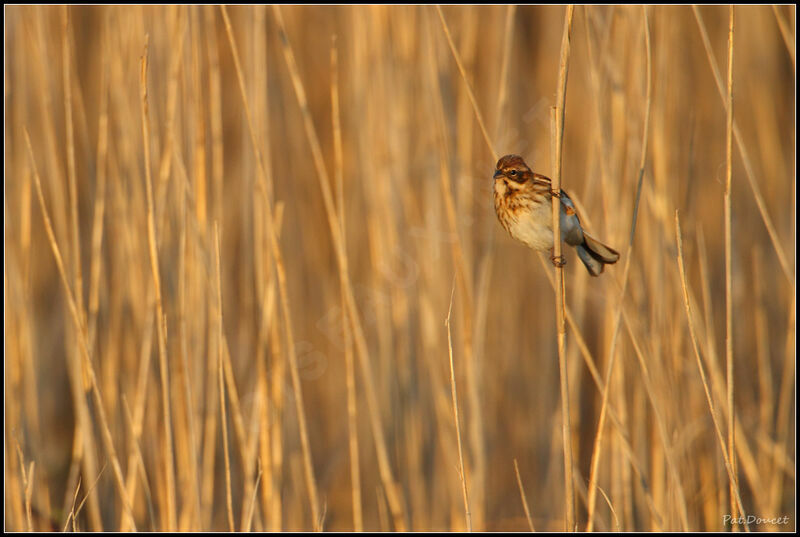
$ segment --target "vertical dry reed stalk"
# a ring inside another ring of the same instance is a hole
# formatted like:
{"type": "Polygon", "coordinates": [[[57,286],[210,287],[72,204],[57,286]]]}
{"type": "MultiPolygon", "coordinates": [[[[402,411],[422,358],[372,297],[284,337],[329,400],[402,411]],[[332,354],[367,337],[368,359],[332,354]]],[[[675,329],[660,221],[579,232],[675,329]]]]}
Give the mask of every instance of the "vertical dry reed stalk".
{"type": "Polygon", "coordinates": [[[341,229],[338,223],[329,180],[322,156],[318,137],[311,118],[303,84],[299,76],[295,59],[285,28],[279,7],[272,6],[278,26],[286,63],[289,70],[297,100],[303,116],[303,121],[325,206],[327,218],[333,241],[339,271],[345,282],[348,313],[356,338],[356,346],[365,382],[368,404],[379,461],[379,470],[395,525],[396,531],[404,531],[406,526],[404,502],[390,466],[372,378],[372,373],[364,335],[356,306],[347,266],[347,257],[342,240],[341,229]]]}
{"type": "Polygon", "coordinates": [[[503,34],[504,39],[503,46],[503,53],[501,63],[499,79],[500,83],[497,94],[497,102],[495,112],[495,140],[501,136],[501,127],[503,127],[503,113],[507,105],[509,96],[508,84],[514,31],[514,23],[517,5],[509,5],[507,9],[503,34]]]}
{"type": "Polygon", "coordinates": [[[227,520],[230,533],[235,531],[235,526],[232,502],[230,461],[230,455],[227,426],[227,418],[225,402],[224,361],[224,348],[223,337],[224,331],[222,317],[220,259],[219,230],[218,223],[214,222],[214,239],[216,307],[217,351],[217,364],[219,396],[224,459],[223,464],[225,476],[225,491],[227,520]]]}
{"type": "MultiPolygon", "coordinates": [[[[734,26],[734,6],[730,4],[729,9],[728,54],[727,71],[726,124],[726,177],[724,195],[725,277],[726,317],[726,378],[728,409],[728,455],[733,474],[733,478],[730,483],[730,502],[732,519],[736,519],[739,515],[735,498],[738,486],[736,474],[735,430],[733,335],[732,232],[732,216],[731,193],[732,167],[733,96],[733,48],[734,26]]],[[[737,530],[738,524],[734,522],[731,527],[737,530]]]]}
{"type": "Polygon", "coordinates": [[[151,173],[150,148],[151,144],[147,84],[148,56],[149,35],[146,35],[143,55],[141,59],[140,82],[141,112],[146,191],[147,195],[147,231],[151,268],[155,292],[156,310],[156,317],[155,321],[157,329],[160,373],[161,380],[162,412],[164,432],[163,453],[165,468],[166,506],[163,523],[169,532],[176,528],[177,515],[174,460],[172,434],[169,374],[166,335],[166,317],[163,307],[156,232],[156,220],[151,173]]]}
{"type": "Polygon", "coordinates": [[[532,520],[528,503],[523,484],[521,478],[518,465],[517,459],[515,457],[514,461],[514,465],[516,477],[521,499],[528,524],[529,528],[531,532],[535,532],[534,525],[532,520]]]}
{"type": "Polygon", "coordinates": [[[69,22],[69,11],[67,6],[62,6],[62,68],[64,91],[64,106],[66,123],[67,161],[67,169],[68,187],[70,206],[71,256],[75,290],[74,294],[79,312],[84,322],[85,312],[83,302],[83,289],[80,246],[80,238],[76,168],[75,145],[73,119],[73,108],[69,37],[70,26],[69,22]]]}
{"type": "MultiPolygon", "coordinates": [[[[443,111],[445,107],[440,90],[436,92],[439,117],[437,128],[439,147],[441,154],[439,176],[448,228],[450,233],[454,238],[451,249],[453,260],[457,268],[457,277],[463,298],[461,338],[468,385],[468,400],[472,410],[468,428],[470,444],[474,463],[473,480],[474,516],[475,526],[480,530],[484,529],[484,514],[486,478],[486,456],[484,442],[484,430],[480,397],[478,366],[475,362],[476,354],[474,344],[474,314],[473,273],[471,263],[459,230],[459,209],[454,198],[450,167],[450,154],[443,111]]],[[[494,158],[497,158],[471,87],[468,81],[461,57],[456,48],[441,9],[437,5],[437,13],[450,49],[458,67],[466,90],[485,140],[494,158]]],[[[466,185],[460,188],[466,190],[466,185]]]]}
{"type": "Polygon", "coordinates": [[[452,337],[450,323],[452,310],[453,298],[455,291],[455,279],[454,279],[452,288],[448,313],[445,323],[447,329],[448,341],[448,350],[450,373],[451,394],[453,409],[453,415],[456,432],[458,449],[459,469],[459,474],[462,490],[467,531],[472,532],[472,520],[471,516],[466,473],[464,463],[459,415],[457,391],[454,368],[452,344],[452,337]]]}
{"type": "MultiPolygon", "coordinates": [[[[80,490],[80,477],[79,479],[73,495],[72,494],[72,499],[71,506],[64,525],[63,532],[67,532],[70,526],[69,525],[72,520],[73,523],[73,532],[77,532],[74,516],[75,512],[75,505],[77,501],[78,494],[80,490]]],[[[84,501],[87,499],[89,498],[85,498],[84,501]]]]}
{"type": "MultiPolygon", "coordinates": [[[[69,16],[68,7],[62,7],[61,18],[62,79],[64,90],[65,133],[67,150],[67,178],[70,214],[70,224],[69,247],[66,251],[72,262],[72,274],[75,287],[75,295],[76,305],[83,324],[86,320],[83,304],[79,225],[77,181],[75,167],[75,150],[73,120],[72,84],[70,63],[69,16]]],[[[86,478],[94,480],[97,476],[97,464],[95,459],[93,434],[87,422],[89,418],[88,407],[81,403],[76,403],[77,421],[81,425],[82,435],[76,434],[73,446],[73,467],[72,477],[77,479],[78,461],[82,461],[83,471],[87,474],[86,478]]],[[[75,397],[89,389],[88,374],[81,360],[72,359],[69,365],[71,373],[80,375],[81,381],[73,380],[73,393],[75,397]],[[79,383],[84,389],[78,389],[79,383]]],[[[88,512],[92,529],[98,532],[102,527],[99,508],[99,500],[96,494],[92,494],[89,498],[88,512]]],[[[81,354],[79,348],[69,354],[81,354]]]]}
{"type": "Polygon", "coordinates": [[[254,130],[253,121],[237,47],[226,8],[221,5],[221,11],[225,24],[226,30],[234,61],[241,95],[245,109],[245,114],[251,141],[256,157],[258,172],[258,190],[266,200],[264,205],[266,220],[270,223],[267,228],[270,248],[274,261],[285,332],[285,340],[290,367],[290,376],[294,392],[302,450],[304,472],[308,493],[313,526],[315,530],[321,530],[322,522],[320,516],[317,485],[314,473],[306,422],[306,416],[298,370],[297,357],[286,280],[285,270],[274,224],[272,205],[265,182],[267,175],[264,165],[260,143],[254,130]]]}
{"type": "Polygon", "coordinates": [[[23,487],[23,491],[25,508],[25,515],[27,527],[27,531],[33,532],[34,528],[32,520],[32,514],[31,501],[33,490],[35,461],[31,461],[27,473],[25,470],[25,462],[19,446],[17,446],[20,462],[20,468],[23,487]]]}
{"type": "MultiPolygon", "coordinates": [[[[687,317],[692,344],[702,384],[704,388],[706,399],[721,449],[726,470],[728,474],[733,505],[733,509],[739,512],[741,516],[746,516],[741,499],[729,451],[724,439],[721,426],[717,417],[715,407],[702,364],[692,314],[683,258],[683,246],[679,220],[677,210],[675,216],[675,228],[679,270],[685,310],[687,317]]],[[[748,525],[745,521],[745,528],[749,531],[748,525]]]]}
{"type": "Polygon", "coordinates": [[[780,13],[778,5],[772,5],[773,12],[779,27],[780,32],[788,53],[789,53],[793,68],[796,68],[796,63],[795,36],[793,36],[788,24],[785,19],[780,13]]]}
{"type": "MultiPolygon", "coordinates": [[[[100,276],[102,265],[101,250],[104,227],[104,219],[106,195],[107,164],[108,150],[108,98],[109,56],[107,52],[101,54],[99,118],[98,125],[97,155],[96,159],[97,183],[92,228],[90,275],[89,281],[88,328],[89,343],[96,349],[96,329],[99,304],[99,292],[100,276]]],[[[105,48],[107,41],[105,26],[100,36],[105,48]]]]}
{"type": "Polygon", "coordinates": [[[447,24],[445,20],[440,6],[437,5],[436,7],[444,32],[462,78],[465,82],[465,86],[485,142],[495,160],[499,159],[499,155],[495,148],[493,143],[490,138],[482,115],[478,106],[470,84],[466,82],[468,79],[463,65],[460,56],[457,51],[454,44],[447,24]]]}
{"type": "MultiPolygon", "coordinates": [[[[350,467],[352,496],[353,528],[357,533],[363,531],[363,513],[359,457],[357,407],[352,335],[346,307],[346,283],[340,272],[340,297],[341,311],[344,318],[342,324],[345,357],[348,425],[348,445],[350,457],[350,467]]],[[[339,69],[337,35],[333,35],[331,49],[331,101],[334,142],[336,200],[342,247],[346,251],[345,213],[344,200],[344,169],[340,112],[339,85],[339,69]]]]}
{"type": "MultiPolygon", "coordinates": [[[[564,464],[565,508],[565,519],[566,531],[576,531],[576,526],[573,481],[572,439],[570,429],[569,386],[565,350],[565,291],[563,277],[563,263],[555,267],[556,322],[561,396],[561,410],[564,464]]],[[[561,170],[567,77],[569,64],[570,43],[574,6],[569,4],[566,8],[561,46],[559,74],[556,95],[557,103],[554,111],[551,131],[554,161],[552,208],[554,245],[553,252],[554,259],[563,260],[560,229],[561,191],[561,170]]]]}
{"type": "MultiPolygon", "coordinates": [[[[756,179],[750,155],[745,145],[739,127],[734,119],[732,125],[733,134],[743,162],[747,179],[762,219],[765,225],[785,276],[789,281],[793,281],[793,273],[781,241],[778,235],[756,179]]],[[[692,6],[708,59],[723,106],[727,109],[727,102],[725,85],[712,49],[706,26],[697,6],[692,6]]]]}
{"type": "Polygon", "coordinates": [[[617,353],[616,346],[632,257],[637,219],[644,175],[650,125],[652,64],[650,34],[647,7],[643,6],[643,21],[645,30],[646,50],[646,90],[645,111],[639,167],[638,180],[632,214],[632,219],[621,286],[608,357],[608,361],[602,394],[602,399],[596,435],[593,448],[588,489],[588,518],[586,531],[591,532],[593,528],[597,485],[597,474],[601,457],[603,432],[608,406],[608,399],[612,373],[617,353]]]}
{"type": "MultiPolygon", "coordinates": [[[[33,171],[38,199],[48,238],[68,300],[68,304],[79,344],[83,364],[88,374],[91,390],[95,401],[102,439],[109,458],[111,462],[117,488],[125,510],[130,518],[130,523],[135,531],[135,526],[131,503],[125,488],[121,469],[111,435],[108,422],[103,404],[103,399],[99,389],[90,357],[87,336],[82,325],[80,314],[69,283],[61,254],[55,236],[45,203],[40,180],[28,132],[25,130],[24,135],[29,157],[33,171]]],[[[81,391],[79,413],[89,419],[88,407],[81,391]]],[[[90,426],[89,422],[84,422],[86,427],[90,426]]]]}
{"type": "MultiPolygon", "coordinates": [[[[129,465],[129,473],[132,477],[131,481],[135,483],[137,474],[142,480],[146,500],[149,519],[151,529],[156,528],[155,516],[152,501],[152,495],[148,477],[147,477],[145,461],[142,455],[139,441],[140,435],[139,430],[142,428],[136,426],[126,398],[123,394],[122,399],[122,409],[124,413],[125,421],[132,439],[131,444],[132,458],[135,458],[135,462],[129,465]]],[[[121,523],[121,527],[126,527],[128,521],[126,516],[121,523]]]]}

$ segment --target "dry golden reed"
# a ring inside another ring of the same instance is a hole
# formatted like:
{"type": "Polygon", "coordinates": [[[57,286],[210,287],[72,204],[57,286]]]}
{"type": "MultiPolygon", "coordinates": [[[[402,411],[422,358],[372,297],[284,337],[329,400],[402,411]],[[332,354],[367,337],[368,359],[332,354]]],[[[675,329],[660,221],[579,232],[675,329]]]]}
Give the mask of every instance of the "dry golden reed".
{"type": "Polygon", "coordinates": [[[791,6],[574,6],[441,6],[264,7],[260,6],[11,6],[5,8],[4,523],[8,530],[564,530],[795,530],[795,8],[791,6]],[[553,265],[508,237],[493,215],[491,178],[498,155],[518,153],[537,171],[557,174],[587,226],[625,258],[594,279],[568,251],[563,272],[564,308],[557,308],[553,265]],[[568,20],[568,80],[562,42],[568,20]],[[550,114],[558,104],[559,123],[553,135],[550,114]]]}

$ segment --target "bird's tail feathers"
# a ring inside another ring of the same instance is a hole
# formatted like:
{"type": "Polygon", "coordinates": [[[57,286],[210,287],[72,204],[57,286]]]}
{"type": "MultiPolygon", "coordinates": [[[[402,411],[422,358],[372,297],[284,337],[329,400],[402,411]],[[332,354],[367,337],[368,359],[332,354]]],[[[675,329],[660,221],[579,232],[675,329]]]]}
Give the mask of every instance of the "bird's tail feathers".
{"type": "Polygon", "coordinates": [[[589,272],[592,276],[598,276],[603,272],[605,264],[613,264],[619,259],[620,254],[611,248],[603,244],[584,232],[584,239],[583,243],[577,246],[576,249],[579,257],[586,267],[589,272]]]}

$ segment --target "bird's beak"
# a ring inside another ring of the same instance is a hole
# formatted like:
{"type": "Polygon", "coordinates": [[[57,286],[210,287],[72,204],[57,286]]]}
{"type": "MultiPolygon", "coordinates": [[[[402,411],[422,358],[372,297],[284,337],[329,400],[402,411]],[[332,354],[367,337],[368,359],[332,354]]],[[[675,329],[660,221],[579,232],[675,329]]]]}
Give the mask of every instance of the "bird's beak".
{"type": "Polygon", "coordinates": [[[496,170],[493,176],[494,179],[498,178],[498,177],[503,175],[501,170],[496,170]]]}

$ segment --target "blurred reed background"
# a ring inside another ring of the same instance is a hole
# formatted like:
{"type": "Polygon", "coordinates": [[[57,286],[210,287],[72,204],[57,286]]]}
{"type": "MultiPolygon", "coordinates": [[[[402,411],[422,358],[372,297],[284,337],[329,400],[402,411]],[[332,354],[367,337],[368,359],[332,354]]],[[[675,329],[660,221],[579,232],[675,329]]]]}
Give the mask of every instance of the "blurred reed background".
{"type": "MultiPolygon", "coordinates": [[[[550,111],[554,101],[565,7],[443,7],[443,15],[467,75],[462,78],[435,7],[144,7],[5,7],[5,376],[5,528],[11,530],[247,530],[463,530],[466,522],[450,381],[447,316],[454,288],[450,325],[471,525],[486,530],[563,530],[565,506],[557,350],[551,265],[505,234],[493,213],[490,183],[496,157],[484,139],[466,88],[470,86],[496,152],[521,154],[536,171],[551,174],[550,111]],[[140,82],[146,43],[146,115],[140,82]],[[54,233],[49,239],[36,180],[54,233]],[[297,102],[300,87],[307,98],[307,117],[297,102]]],[[[688,294],[699,354],[723,437],[727,438],[724,212],[728,7],[655,7],[642,7],[576,7],[567,93],[562,185],[578,200],[588,228],[622,253],[622,261],[592,280],[571,250],[566,256],[567,346],[578,529],[587,528],[590,472],[610,351],[616,352],[598,458],[594,530],[719,530],[731,508],[729,481],[692,342],[678,263],[675,211],[680,219],[688,294]],[[629,243],[647,105],[648,30],[653,84],[642,190],[633,249],[629,243]],[[624,261],[632,253],[626,293],[620,303],[624,261]]],[[[732,164],[732,274],[736,473],[746,515],[787,518],[787,523],[750,523],[750,529],[795,530],[795,8],[735,7],[733,96],[736,127],[732,164]]]]}

